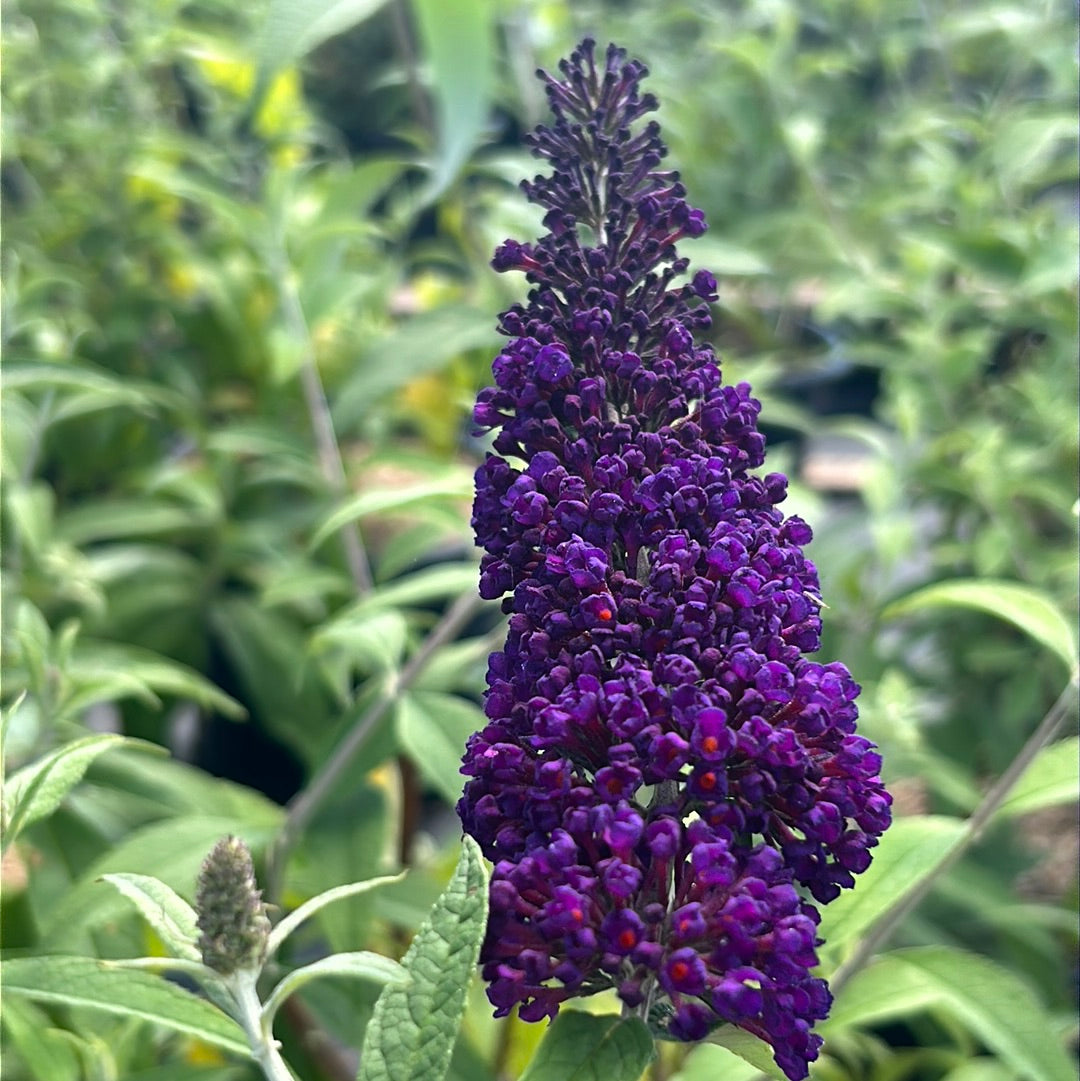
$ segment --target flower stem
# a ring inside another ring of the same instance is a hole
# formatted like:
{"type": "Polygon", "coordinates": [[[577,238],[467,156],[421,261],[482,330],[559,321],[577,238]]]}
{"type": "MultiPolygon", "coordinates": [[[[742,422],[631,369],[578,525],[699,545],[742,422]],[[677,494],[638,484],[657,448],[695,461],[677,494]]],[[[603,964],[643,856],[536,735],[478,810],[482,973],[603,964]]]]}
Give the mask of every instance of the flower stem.
{"type": "Polygon", "coordinates": [[[250,970],[240,970],[227,980],[237,1008],[237,1019],[244,1028],[254,1057],[268,1081],[296,1081],[295,1077],[279,1053],[279,1046],[272,1034],[263,1023],[261,1012],[262,1007],[256,989],[257,972],[250,970]]]}

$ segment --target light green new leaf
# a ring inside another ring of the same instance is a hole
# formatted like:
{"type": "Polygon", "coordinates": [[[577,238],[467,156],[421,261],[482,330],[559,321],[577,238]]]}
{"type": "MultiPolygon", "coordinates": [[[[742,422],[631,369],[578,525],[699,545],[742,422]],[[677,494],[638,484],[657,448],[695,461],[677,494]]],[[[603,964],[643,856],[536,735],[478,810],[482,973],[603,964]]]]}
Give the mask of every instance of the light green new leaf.
{"type": "Polygon", "coordinates": [[[757,1081],[762,1072],[759,1068],[729,1049],[712,1043],[703,1043],[693,1048],[676,1074],[672,1076],[671,1081],[715,1081],[719,1078],[725,1081],[757,1081]]]}
{"type": "Polygon", "coordinates": [[[855,943],[874,922],[888,911],[906,894],[935,870],[964,834],[964,821],[946,816],[914,816],[896,819],[873,852],[873,860],[867,871],[860,875],[854,888],[843,892],[823,910],[819,933],[831,955],[843,954],[841,947],[855,943]]]}
{"type": "Polygon", "coordinates": [[[638,1018],[621,1018],[616,1014],[597,1015],[575,1010],[563,1010],[557,1016],[546,1033],[529,1065],[521,1077],[521,1081],[637,1081],[655,1054],[654,1043],[645,1024],[638,1018]]]}
{"type": "Polygon", "coordinates": [[[487,874],[477,843],[466,835],[461,857],[450,882],[419,930],[401,963],[412,981],[406,986],[391,985],[382,990],[364,1037],[358,1081],[441,1081],[448,1069],[485,929],[487,914],[487,874]]]}
{"type": "Polygon", "coordinates": [[[435,692],[414,691],[400,696],[395,708],[395,729],[399,745],[420,770],[421,775],[453,805],[461,795],[465,779],[460,770],[466,740],[472,733],[485,726],[486,718],[477,705],[459,697],[435,692]]]}
{"type": "Polygon", "coordinates": [[[785,1081],[785,1075],[775,1063],[771,1046],[745,1030],[731,1025],[723,1025],[709,1035],[709,1042],[725,1049],[735,1055],[744,1062],[751,1064],[758,1072],[778,1081],[785,1081]]]}
{"type": "Polygon", "coordinates": [[[371,15],[384,5],[387,0],[271,0],[258,47],[258,69],[248,114],[256,112],[272,77],[282,68],[301,58],[324,41],[348,29],[371,15]]]}
{"type": "Polygon", "coordinates": [[[159,880],[151,876],[128,873],[111,873],[102,876],[102,880],[112,885],[133,902],[173,956],[190,960],[200,960],[200,954],[196,945],[199,935],[196,912],[179,894],[159,880]]]}
{"type": "Polygon", "coordinates": [[[884,612],[886,618],[917,613],[939,607],[964,607],[979,610],[1006,620],[1059,656],[1071,673],[1077,668],[1077,640],[1071,624],[1043,592],[1013,582],[984,579],[964,579],[938,583],[919,590],[889,605],[884,612]]]}
{"type": "Polygon", "coordinates": [[[4,963],[4,994],[44,1002],[94,1009],[117,1015],[133,1017],[170,1028],[240,1055],[249,1055],[249,1048],[242,1029],[221,1011],[175,984],[144,972],[109,968],[104,963],[85,957],[53,955],[6,959],[4,963]]]}
{"type": "Polygon", "coordinates": [[[430,77],[429,85],[436,103],[438,135],[438,150],[427,198],[434,199],[452,182],[472,151],[485,126],[494,79],[494,25],[489,0],[412,0],[411,4],[430,77]]]}
{"type": "Polygon", "coordinates": [[[1015,816],[1048,807],[1076,802],[1080,791],[1080,737],[1070,737],[1043,748],[1024,772],[997,812],[1001,816],[1015,816]]]}
{"type": "Polygon", "coordinates": [[[333,954],[290,972],[277,984],[263,1006],[261,1015],[265,1025],[270,1028],[279,1008],[288,997],[309,981],[326,976],[342,976],[382,983],[405,984],[409,981],[406,972],[398,962],[369,951],[359,951],[333,954]]]}
{"type": "Polygon", "coordinates": [[[279,922],[270,934],[267,944],[267,958],[271,957],[291,933],[304,922],[326,906],[343,899],[370,891],[381,886],[402,881],[406,872],[393,876],[386,876],[348,884],[329,889],[306,901],[279,922]]]}
{"type": "Polygon", "coordinates": [[[5,799],[10,809],[3,840],[5,850],[25,827],[53,813],[67,795],[79,782],[94,759],[111,748],[123,746],[164,754],[164,749],[144,741],[131,739],[116,734],[101,734],[82,738],[59,748],[15,773],[6,783],[5,799]]]}
{"type": "Polygon", "coordinates": [[[930,1008],[944,1009],[971,1030],[995,1055],[1028,1081],[1075,1081],[1075,1069],[1063,1049],[1044,1008],[1027,984],[1008,970],[983,957],[948,947],[929,946],[894,951],[880,958],[854,976],[842,990],[833,1007],[832,1015],[821,1031],[827,1041],[829,1032],[907,1015],[930,1008]]]}

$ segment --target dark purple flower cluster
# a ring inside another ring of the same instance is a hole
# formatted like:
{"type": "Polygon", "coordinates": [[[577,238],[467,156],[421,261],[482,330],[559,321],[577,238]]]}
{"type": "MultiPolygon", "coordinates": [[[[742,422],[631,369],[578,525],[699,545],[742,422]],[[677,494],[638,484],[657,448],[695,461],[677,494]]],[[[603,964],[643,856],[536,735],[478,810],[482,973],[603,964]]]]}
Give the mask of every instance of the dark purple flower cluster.
{"type": "Polygon", "coordinates": [[[637,89],[646,69],[612,46],[600,57],[588,40],[561,64],[562,80],[543,74],[555,122],[530,138],[553,172],[523,186],[529,198],[547,208],[547,235],[534,245],[507,241],[495,253],[495,268],[524,270],[532,291],[500,318],[509,343],[493,364],[495,385],[479,394],[476,423],[496,431],[494,450],[478,471],[473,525],[482,548],[481,594],[503,600],[510,618],[506,648],[490,657],[485,729],[471,737],[462,771],[470,778],[458,808],[464,825],[494,863],[489,928],[481,960],[499,1016],[518,1005],[525,1020],[552,1016],[565,999],[612,987],[661,1034],[697,1040],[723,1021],[768,1040],[788,1077],[803,1078],[821,1043],[811,1026],[826,1016],[831,996],[815,976],[818,913],[808,898],[827,903],[863,869],[891,814],[874,746],[855,734],[857,686],[843,666],[806,660],[820,645],[818,577],[802,550],[812,535],[807,524],[776,509],[787,493],[782,474],[752,475],[765,459],[749,386],[723,386],[715,353],[693,335],[707,325],[716,282],[705,270],[678,288],[672,282],[689,267],[673,245],[705,231],[702,213],[688,205],[677,174],[658,169],[665,152],[657,124],[634,125],[657,102],[637,89]]]}

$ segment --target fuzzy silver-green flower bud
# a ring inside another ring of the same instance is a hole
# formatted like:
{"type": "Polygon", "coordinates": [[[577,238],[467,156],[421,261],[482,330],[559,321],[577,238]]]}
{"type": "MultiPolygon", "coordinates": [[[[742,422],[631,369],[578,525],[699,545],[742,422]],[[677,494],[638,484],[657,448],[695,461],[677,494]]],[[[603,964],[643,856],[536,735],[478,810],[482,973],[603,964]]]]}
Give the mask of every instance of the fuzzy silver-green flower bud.
{"type": "Polygon", "coordinates": [[[257,887],[250,851],[240,839],[230,836],[218,842],[205,860],[198,879],[196,897],[197,925],[201,932],[198,944],[204,964],[223,975],[231,975],[235,970],[257,968],[265,957],[270,925],[260,891],[257,887]]]}

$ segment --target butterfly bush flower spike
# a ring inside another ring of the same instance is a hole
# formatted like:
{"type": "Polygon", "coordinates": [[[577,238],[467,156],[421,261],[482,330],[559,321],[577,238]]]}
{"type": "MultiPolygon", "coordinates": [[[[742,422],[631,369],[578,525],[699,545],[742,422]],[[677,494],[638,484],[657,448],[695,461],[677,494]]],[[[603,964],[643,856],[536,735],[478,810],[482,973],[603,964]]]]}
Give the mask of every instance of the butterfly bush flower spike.
{"type": "Polygon", "coordinates": [[[803,547],[812,539],[808,524],[777,510],[787,491],[783,474],[760,473],[765,443],[756,426],[759,406],[746,384],[724,385],[714,349],[702,340],[717,282],[705,269],[691,276],[675,245],[707,228],[675,172],[664,168],[654,98],[638,89],[646,68],[612,45],[600,54],[588,39],[544,81],[554,121],[532,133],[529,144],[550,170],[522,187],[544,209],[547,234],[533,244],[507,240],[495,253],[495,269],[522,271],[531,287],[526,303],[513,305],[499,320],[508,342],[493,363],[494,385],[479,394],[474,420],[494,434],[493,449],[477,472],[473,524],[482,556],[480,592],[502,600],[510,619],[505,647],[490,657],[485,727],[468,741],[459,816],[494,864],[483,971],[497,1016],[517,1007],[526,1021],[552,1017],[566,999],[610,988],[663,1037],[697,1041],[724,1022],[767,1040],[787,1077],[804,1078],[822,1040],[811,1030],[831,1006],[826,983],[815,976],[818,910],[863,872],[891,816],[877,752],[855,729],[857,686],[843,664],[810,661],[820,644],[819,578],[803,547]]]}

